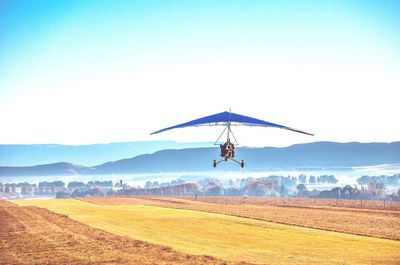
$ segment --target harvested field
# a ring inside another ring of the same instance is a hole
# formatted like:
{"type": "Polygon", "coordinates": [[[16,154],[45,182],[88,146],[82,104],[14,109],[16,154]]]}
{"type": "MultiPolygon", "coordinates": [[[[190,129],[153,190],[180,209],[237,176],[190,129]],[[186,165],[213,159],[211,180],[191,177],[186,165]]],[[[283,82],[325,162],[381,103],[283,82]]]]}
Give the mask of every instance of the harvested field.
{"type": "Polygon", "coordinates": [[[248,198],[198,197],[198,201],[185,198],[153,197],[142,197],[140,198],[89,198],[84,200],[94,203],[108,205],[148,205],[165,207],[183,209],[197,210],[231,215],[252,218],[280,223],[354,234],[370,236],[396,240],[400,240],[400,211],[380,210],[349,208],[321,205],[302,205],[298,206],[292,205],[287,205],[277,206],[266,203],[267,198],[262,205],[262,199],[248,198]]]}
{"type": "MultiPolygon", "coordinates": [[[[361,209],[384,210],[389,210],[400,211],[400,201],[371,200],[361,200],[339,199],[301,198],[265,198],[243,197],[198,197],[198,201],[209,202],[213,203],[226,204],[247,204],[262,205],[285,206],[292,206],[296,207],[300,206],[305,207],[331,207],[344,208],[361,209]]],[[[190,199],[195,199],[191,197],[190,199]]]]}
{"type": "Polygon", "coordinates": [[[126,237],[115,235],[86,225],[70,219],[65,215],[54,213],[42,208],[32,206],[22,207],[0,200],[0,264],[9,265],[28,264],[142,264],[234,264],[208,256],[200,256],[188,255],[175,251],[168,247],[151,244],[126,237]]]}
{"type": "MultiPolygon", "coordinates": [[[[373,238],[300,227],[226,215],[197,211],[174,209],[144,205],[144,203],[162,203],[163,198],[143,199],[110,198],[108,199],[97,199],[99,204],[95,204],[77,200],[39,200],[15,201],[20,205],[33,205],[46,208],[52,211],[67,215],[71,218],[100,229],[119,235],[172,247],[174,249],[187,254],[207,254],[224,260],[235,261],[243,261],[261,264],[398,264],[400,242],[391,240],[373,238]],[[103,205],[107,203],[114,205],[103,205]]],[[[181,202],[176,205],[192,205],[191,200],[177,199],[181,202]]],[[[173,204],[174,198],[166,198],[166,203],[173,204]]]]}

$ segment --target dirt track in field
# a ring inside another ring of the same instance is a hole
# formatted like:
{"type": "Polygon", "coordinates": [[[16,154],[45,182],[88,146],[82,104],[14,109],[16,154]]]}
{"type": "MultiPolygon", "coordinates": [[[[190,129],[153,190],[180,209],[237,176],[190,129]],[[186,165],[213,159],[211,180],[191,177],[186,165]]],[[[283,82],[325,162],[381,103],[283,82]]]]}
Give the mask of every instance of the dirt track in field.
{"type": "Polygon", "coordinates": [[[280,205],[282,206],[263,204],[259,201],[255,201],[251,198],[199,197],[197,201],[192,198],[156,197],[138,197],[136,198],[88,198],[84,201],[99,204],[112,205],[137,204],[203,211],[257,219],[279,223],[301,226],[351,234],[362,235],[395,240],[400,240],[400,211],[396,210],[384,210],[364,209],[340,207],[325,205],[305,205],[301,206],[289,205],[280,205]]]}
{"type": "Polygon", "coordinates": [[[147,243],[142,241],[134,240],[102,231],[72,220],[66,216],[54,213],[45,209],[30,206],[22,207],[9,202],[0,200],[0,265],[39,264],[139,264],[189,264],[193,265],[202,264],[249,264],[247,263],[234,263],[216,259],[214,257],[189,255],[184,254],[167,247],[147,243]]]}

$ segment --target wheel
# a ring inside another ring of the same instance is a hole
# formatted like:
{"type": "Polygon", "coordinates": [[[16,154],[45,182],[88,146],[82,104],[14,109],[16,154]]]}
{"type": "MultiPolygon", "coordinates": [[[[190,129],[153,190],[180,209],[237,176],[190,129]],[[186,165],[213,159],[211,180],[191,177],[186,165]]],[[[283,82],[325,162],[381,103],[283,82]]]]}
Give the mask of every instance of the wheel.
{"type": "Polygon", "coordinates": [[[213,167],[215,168],[217,164],[215,159],[214,161],[213,159],[213,167]]]}
{"type": "Polygon", "coordinates": [[[242,169],[244,166],[244,160],[243,161],[242,159],[240,164],[242,169]]]}

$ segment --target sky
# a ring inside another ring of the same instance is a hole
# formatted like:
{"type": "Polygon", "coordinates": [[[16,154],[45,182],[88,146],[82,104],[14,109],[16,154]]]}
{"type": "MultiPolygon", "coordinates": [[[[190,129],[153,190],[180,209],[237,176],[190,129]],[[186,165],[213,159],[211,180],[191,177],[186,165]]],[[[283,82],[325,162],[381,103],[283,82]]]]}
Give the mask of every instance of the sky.
{"type": "Polygon", "coordinates": [[[279,129],[267,128],[233,128],[240,145],[251,146],[287,146],[291,144],[318,141],[359,142],[391,142],[400,140],[399,106],[400,74],[400,1],[252,1],[107,1],[99,0],[37,1],[0,0],[0,144],[36,144],[40,143],[85,144],[130,141],[171,140],[181,142],[214,141],[222,131],[220,127],[180,129],[150,136],[152,131],[227,110],[314,133],[313,137],[279,129]]]}

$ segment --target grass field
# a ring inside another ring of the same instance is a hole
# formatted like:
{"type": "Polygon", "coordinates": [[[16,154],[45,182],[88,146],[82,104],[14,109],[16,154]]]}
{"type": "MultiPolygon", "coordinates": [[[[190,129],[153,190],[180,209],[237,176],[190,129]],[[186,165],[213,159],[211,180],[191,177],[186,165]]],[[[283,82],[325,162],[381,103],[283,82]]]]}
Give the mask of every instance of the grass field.
{"type": "Polygon", "coordinates": [[[400,242],[391,240],[360,236],[280,224],[258,220],[213,213],[140,205],[100,205],[77,200],[27,200],[23,201],[15,201],[18,205],[27,206],[37,206],[49,209],[51,211],[67,215],[73,219],[96,228],[115,234],[162,245],[169,246],[178,251],[190,254],[201,255],[210,255],[227,261],[244,261],[262,264],[399,264],[400,253],[399,255],[400,242]]]}
{"type": "Polygon", "coordinates": [[[86,225],[59,214],[54,213],[45,209],[31,206],[27,207],[21,207],[0,199],[0,265],[68,265],[72,264],[77,265],[129,265],[133,264],[148,265],[201,265],[205,264],[212,265],[244,265],[248,263],[232,263],[209,256],[197,256],[184,254],[165,246],[156,245],[122,236],[115,235],[86,225]]]}
{"type": "MultiPolygon", "coordinates": [[[[105,205],[145,205],[194,210],[219,213],[274,222],[340,232],[391,239],[400,240],[400,211],[394,210],[382,210],[351,208],[323,205],[306,204],[301,198],[297,203],[292,199],[292,205],[285,204],[281,206],[267,203],[270,199],[263,198],[242,198],[212,197],[198,197],[197,202],[189,198],[153,197],[143,197],[141,198],[88,198],[84,201],[105,205]]],[[[330,200],[324,200],[326,204],[330,200]]],[[[272,199],[277,202],[279,199],[272,199]]]]}

